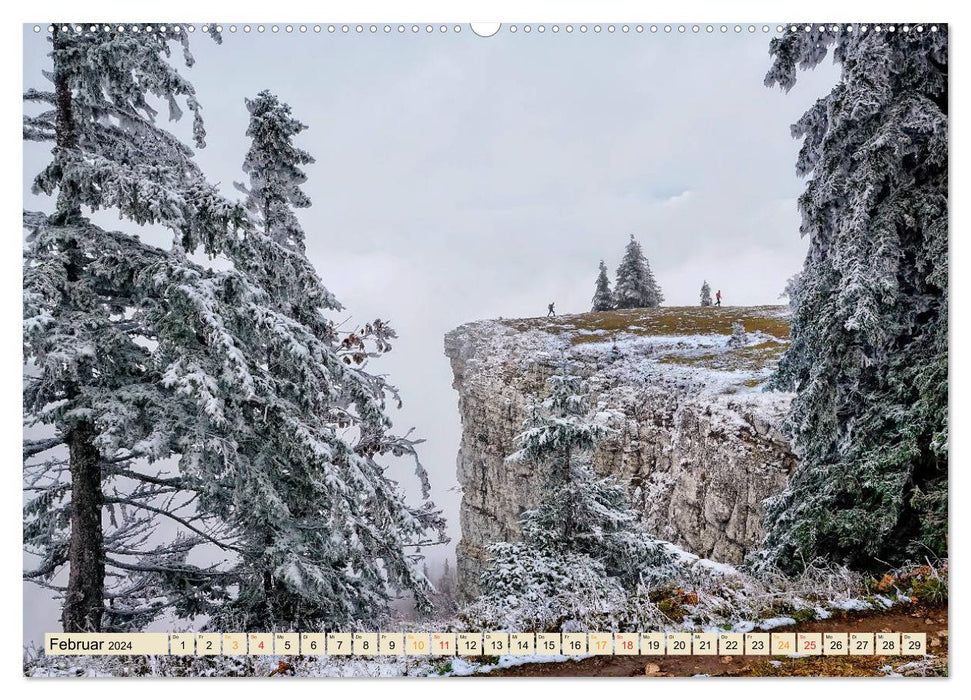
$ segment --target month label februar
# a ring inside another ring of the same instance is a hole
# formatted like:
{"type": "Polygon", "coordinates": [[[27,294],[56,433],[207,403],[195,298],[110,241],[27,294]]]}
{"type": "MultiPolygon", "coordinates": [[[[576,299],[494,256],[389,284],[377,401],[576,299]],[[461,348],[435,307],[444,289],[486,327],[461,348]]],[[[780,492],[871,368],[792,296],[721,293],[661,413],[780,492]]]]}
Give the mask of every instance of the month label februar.
{"type": "Polygon", "coordinates": [[[167,655],[169,651],[169,633],[137,633],[133,634],[121,633],[47,633],[45,637],[45,654],[51,655],[167,655]]]}

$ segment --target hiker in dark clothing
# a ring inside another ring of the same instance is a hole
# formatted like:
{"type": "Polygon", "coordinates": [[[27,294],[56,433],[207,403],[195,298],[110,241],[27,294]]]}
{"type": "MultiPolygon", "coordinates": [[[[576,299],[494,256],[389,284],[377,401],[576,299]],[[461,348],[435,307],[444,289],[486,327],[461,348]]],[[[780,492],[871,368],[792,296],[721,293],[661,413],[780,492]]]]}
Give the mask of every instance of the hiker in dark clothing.
{"type": "Polygon", "coordinates": [[[555,302],[551,302],[548,306],[548,313],[547,317],[555,317],[555,315],[554,306],[555,302]]]}
{"type": "Polygon", "coordinates": [[[716,293],[716,306],[721,306],[721,299],[722,295],[720,290],[719,289],[716,293]]]}

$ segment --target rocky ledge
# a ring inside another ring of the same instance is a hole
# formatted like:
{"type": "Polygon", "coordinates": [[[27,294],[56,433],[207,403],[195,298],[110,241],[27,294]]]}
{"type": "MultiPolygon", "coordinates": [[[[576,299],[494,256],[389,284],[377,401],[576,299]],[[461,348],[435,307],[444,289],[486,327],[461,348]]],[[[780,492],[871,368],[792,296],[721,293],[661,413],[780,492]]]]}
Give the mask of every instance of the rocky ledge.
{"type": "Polygon", "coordinates": [[[796,460],[779,428],[792,395],[763,389],[789,339],[785,307],[681,307],[614,311],[545,318],[481,321],[463,325],[445,335],[445,351],[451,362],[462,425],[462,438],[457,461],[458,479],[463,491],[457,560],[460,592],[473,596],[489,542],[518,539],[520,515],[537,504],[543,477],[534,465],[507,463],[528,406],[544,397],[547,378],[568,363],[572,373],[583,376],[597,419],[614,430],[593,455],[594,470],[629,480],[632,497],[642,510],[645,523],[652,532],[700,556],[728,563],[739,563],[761,538],[762,501],[783,488],[796,460]]]}

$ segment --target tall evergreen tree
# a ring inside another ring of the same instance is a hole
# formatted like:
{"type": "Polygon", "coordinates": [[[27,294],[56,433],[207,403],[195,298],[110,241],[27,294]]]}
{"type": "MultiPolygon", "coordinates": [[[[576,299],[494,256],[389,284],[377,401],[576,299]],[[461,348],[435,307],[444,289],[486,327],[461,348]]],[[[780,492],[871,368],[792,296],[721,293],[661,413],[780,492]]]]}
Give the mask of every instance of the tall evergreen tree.
{"type": "Polygon", "coordinates": [[[797,163],[798,174],[812,176],[799,202],[802,234],[810,237],[804,268],[790,285],[792,342],[781,362],[775,385],[796,391],[788,426],[802,460],[786,490],[768,509],[766,559],[791,570],[819,555],[861,567],[893,565],[910,556],[946,555],[948,464],[948,135],[948,28],[942,24],[936,31],[834,31],[827,27],[789,34],[771,43],[773,63],[765,82],[789,90],[796,81],[797,68],[812,69],[831,51],[842,72],[839,83],[794,124],[793,135],[804,139],[797,163]]]}
{"type": "Polygon", "coordinates": [[[546,472],[540,506],[522,515],[522,541],[490,544],[491,563],[482,576],[483,596],[473,605],[488,619],[496,608],[520,607],[525,618],[519,623],[555,626],[576,611],[576,602],[587,599],[583,588],[596,588],[595,598],[621,605],[625,592],[633,592],[643,579],[672,560],[663,543],[642,532],[623,483],[611,478],[597,478],[590,465],[590,452],[609,431],[594,419],[588,409],[580,378],[565,368],[549,379],[550,397],[533,407],[517,440],[520,449],[507,460],[534,464],[546,472]]]}
{"type": "MultiPolygon", "coordinates": [[[[151,96],[168,101],[171,117],[179,116],[179,97],[199,116],[192,87],[166,62],[169,40],[185,41],[186,31],[150,32],[143,25],[138,32],[60,30],[53,35],[54,92],[28,91],[26,98],[55,108],[25,119],[25,138],[55,141],[52,163],[35,180],[36,190],[58,197],[54,214],[24,213],[28,235],[24,265],[25,423],[35,436],[25,440],[25,546],[42,564],[24,576],[49,586],[66,564],[70,568],[63,608],[64,630],[139,629],[166,609],[184,617],[206,613],[216,618],[245,604],[223,605],[231,585],[246,594],[255,557],[311,611],[292,616],[290,624],[322,617],[336,625],[384,612],[395,589],[410,588],[422,604],[427,584],[409,547],[429,541],[443,522],[429,502],[410,508],[379,459],[383,455],[413,455],[415,440],[391,434],[386,404],[398,395],[383,379],[364,371],[369,357],[389,349],[393,332],[381,321],[342,337],[323,313],[338,306],[288,235],[278,241],[250,219],[244,207],[227,202],[202,178],[189,149],[154,124],[151,96]],[[115,209],[134,224],[158,224],[174,232],[170,249],[152,247],[133,234],[103,231],[85,218],[82,209],[115,209]],[[186,563],[200,543],[217,546],[230,560],[205,567],[186,563]],[[158,518],[177,524],[179,532],[170,545],[153,542],[158,518]],[[230,260],[230,270],[198,265],[188,257],[195,250],[230,260]],[[178,475],[164,474],[150,464],[177,458],[178,475]]],[[[196,145],[203,145],[204,131],[195,119],[196,145]]],[[[427,477],[419,464],[417,471],[427,493],[427,477]]]]}
{"type": "Polygon", "coordinates": [[[216,568],[187,564],[188,555],[200,542],[231,550],[232,544],[218,524],[192,508],[195,487],[186,478],[168,475],[150,465],[189,450],[193,404],[164,381],[171,367],[186,355],[176,336],[204,332],[175,323],[172,298],[196,291],[198,269],[187,260],[187,253],[200,246],[215,252],[245,212],[222,201],[202,178],[187,147],[156,125],[150,97],[168,103],[170,119],[180,118],[182,101],[193,114],[196,146],[203,147],[205,134],[193,89],[168,62],[171,42],[181,43],[187,65],[192,65],[185,28],[169,25],[166,31],[89,31],[87,26],[59,26],[52,34],[52,91],[27,90],[25,100],[42,105],[42,112],[24,117],[24,139],[53,143],[52,160],[34,179],[34,191],[57,197],[52,215],[24,212],[24,226],[29,232],[24,252],[24,474],[25,480],[24,545],[41,563],[24,577],[53,589],[63,598],[62,621],[65,632],[140,628],[166,608],[190,616],[218,598],[224,575],[216,568]],[[172,230],[176,241],[168,252],[148,245],[133,235],[105,231],[85,218],[83,210],[116,210],[121,218],[139,225],[156,224],[172,230]],[[175,525],[178,533],[171,543],[149,542],[160,517],[175,525]],[[54,577],[68,565],[67,588],[54,585],[54,577]]]}
{"type": "Polygon", "coordinates": [[[596,288],[595,293],[592,299],[592,311],[606,311],[614,308],[614,299],[610,289],[610,285],[606,265],[602,259],[599,265],[599,274],[596,283],[596,288]]]}
{"type": "Polygon", "coordinates": [[[244,101],[251,118],[245,134],[253,140],[243,163],[243,172],[250,177],[250,187],[236,182],[235,187],[246,195],[246,208],[255,213],[265,234],[281,245],[300,253],[305,251],[305,235],[292,209],[312,206],[309,197],[300,189],[307,179],[301,167],[315,162],[310,154],[294,145],[293,138],[306,129],[306,125],[293,118],[289,105],[282,103],[271,92],[264,90],[253,99],[244,101]]]}
{"type": "Polygon", "coordinates": [[[270,336],[260,339],[248,356],[266,358],[261,364],[274,368],[262,379],[265,402],[247,419],[260,439],[236,447],[241,468],[233,479],[233,522],[241,534],[243,553],[237,569],[241,590],[235,602],[221,611],[214,622],[250,629],[305,628],[323,623],[339,625],[385,613],[394,588],[410,589],[421,607],[428,605],[428,583],[418,566],[420,558],[405,549],[428,541],[431,529],[441,538],[442,518],[428,499],[429,484],[409,436],[392,435],[384,407],[386,398],[397,400],[396,389],[364,369],[370,357],[388,351],[395,332],[379,319],[341,338],[325,314],[343,308],[324,286],[304,254],[305,234],[292,209],[310,207],[310,200],[300,187],[307,179],[301,167],[314,159],[292,142],[305,127],[277,97],[266,91],[245,102],[251,118],[247,133],[253,141],[242,165],[250,183],[239,185],[257,222],[232,260],[262,291],[257,313],[264,316],[270,336]],[[382,454],[413,457],[426,501],[418,508],[407,506],[398,486],[378,459],[382,454]]]}
{"type": "Polygon", "coordinates": [[[507,458],[508,461],[533,463],[547,466],[553,486],[568,482],[571,462],[592,450],[598,440],[608,434],[604,425],[588,420],[585,398],[582,394],[582,378],[570,373],[565,360],[560,372],[548,378],[549,394],[543,401],[533,405],[520,433],[516,439],[519,449],[507,458]]]}
{"type": "Polygon", "coordinates": [[[443,569],[438,586],[439,593],[450,598],[454,599],[456,592],[456,579],[455,574],[451,567],[450,560],[446,558],[443,565],[443,569]]]}
{"type": "Polygon", "coordinates": [[[712,305],[712,300],[710,286],[705,279],[701,288],[700,297],[700,306],[704,307],[712,305]]]}
{"type": "Polygon", "coordinates": [[[452,616],[456,612],[457,604],[457,584],[456,577],[449,560],[445,558],[442,571],[436,582],[434,593],[432,597],[433,603],[432,613],[439,616],[452,616]]]}
{"type": "Polygon", "coordinates": [[[631,233],[630,240],[626,247],[624,256],[616,272],[616,280],[614,294],[614,303],[616,308],[647,308],[659,306],[663,301],[663,296],[650,268],[649,262],[644,256],[640,245],[631,233]]]}

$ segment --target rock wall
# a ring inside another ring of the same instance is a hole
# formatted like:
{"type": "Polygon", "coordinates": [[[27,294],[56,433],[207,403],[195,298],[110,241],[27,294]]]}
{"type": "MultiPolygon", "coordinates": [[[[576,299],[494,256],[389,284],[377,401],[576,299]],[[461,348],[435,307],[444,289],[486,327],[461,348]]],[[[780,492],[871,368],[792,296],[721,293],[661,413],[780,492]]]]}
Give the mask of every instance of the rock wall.
{"type": "MultiPolygon", "coordinates": [[[[730,349],[727,334],[714,333],[686,336],[607,332],[602,339],[585,327],[589,315],[560,319],[554,324],[489,321],[466,324],[447,334],[444,347],[452,367],[462,425],[462,438],[457,460],[458,480],[462,489],[461,540],[457,547],[459,591],[474,596],[489,542],[518,539],[520,515],[539,501],[543,475],[537,465],[506,463],[504,458],[517,449],[515,442],[528,406],[545,396],[547,378],[567,361],[571,372],[583,376],[596,417],[615,431],[592,455],[595,471],[629,479],[632,494],[650,531],[702,557],[738,564],[761,538],[762,500],[782,489],[796,461],[778,427],[792,396],[759,390],[773,363],[743,365],[725,360],[753,355],[768,344],[763,333],[750,333],[747,350],[730,349]]],[[[747,309],[747,318],[779,313],[778,309],[747,309]]]]}

